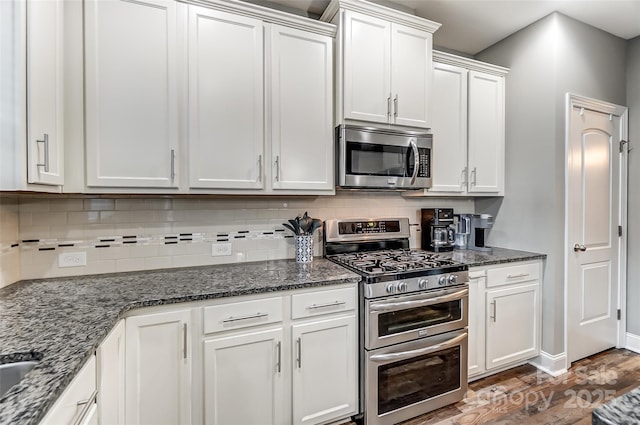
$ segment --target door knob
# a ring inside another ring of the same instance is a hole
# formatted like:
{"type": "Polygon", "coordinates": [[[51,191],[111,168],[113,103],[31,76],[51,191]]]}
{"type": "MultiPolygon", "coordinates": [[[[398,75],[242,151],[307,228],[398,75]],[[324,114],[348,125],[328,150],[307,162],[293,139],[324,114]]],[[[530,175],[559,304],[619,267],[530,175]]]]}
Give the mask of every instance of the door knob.
{"type": "Polygon", "coordinates": [[[575,252],[582,251],[580,252],[585,252],[587,250],[586,246],[576,243],[573,248],[575,252]]]}

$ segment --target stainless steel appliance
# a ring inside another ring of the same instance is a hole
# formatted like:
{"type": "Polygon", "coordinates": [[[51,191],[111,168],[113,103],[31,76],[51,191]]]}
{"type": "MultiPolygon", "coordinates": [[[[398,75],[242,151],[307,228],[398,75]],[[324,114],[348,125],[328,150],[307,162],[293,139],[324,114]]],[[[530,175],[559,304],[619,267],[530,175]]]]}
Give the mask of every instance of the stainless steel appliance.
{"type": "Polygon", "coordinates": [[[491,229],[493,225],[493,216],[488,214],[474,214],[469,216],[470,218],[470,232],[467,244],[467,249],[491,253],[494,249],[485,245],[485,229],[491,229]]]}
{"type": "Polygon", "coordinates": [[[432,134],[416,132],[345,125],[336,127],[336,184],[338,188],[344,188],[353,189],[357,188],[406,190],[427,188],[431,186],[431,164],[432,134]]]}
{"type": "Polygon", "coordinates": [[[455,238],[454,249],[466,249],[470,232],[471,224],[471,217],[467,214],[455,214],[454,218],[455,238]]]}
{"type": "Polygon", "coordinates": [[[428,208],[426,209],[421,209],[422,248],[431,251],[437,252],[452,251],[455,243],[455,232],[453,228],[454,220],[453,208],[428,208]]]}
{"type": "Polygon", "coordinates": [[[361,275],[360,292],[360,396],[361,419],[367,425],[393,425],[462,399],[467,388],[468,266],[441,258],[436,253],[409,249],[409,220],[405,218],[394,219],[330,220],[325,222],[324,250],[327,258],[361,275]]]}

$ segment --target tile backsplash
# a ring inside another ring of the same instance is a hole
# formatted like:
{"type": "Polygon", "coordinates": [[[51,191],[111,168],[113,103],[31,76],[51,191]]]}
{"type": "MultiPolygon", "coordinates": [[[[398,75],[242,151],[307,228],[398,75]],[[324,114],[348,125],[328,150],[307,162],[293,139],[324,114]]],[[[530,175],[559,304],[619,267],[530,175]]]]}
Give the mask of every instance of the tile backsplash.
{"type": "MultiPolygon", "coordinates": [[[[332,218],[409,217],[411,224],[411,247],[420,247],[419,211],[425,207],[452,207],[458,212],[474,212],[473,200],[459,199],[404,198],[399,193],[339,192],[336,196],[326,197],[301,196],[297,197],[114,197],[21,196],[16,198],[2,197],[0,204],[2,271],[0,286],[22,279],[27,279],[215,264],[288,258],[294,258],[293,243],[290,232],[282,227],[283,222],[307,211],[310,216],[324,220],[332,218]],[[78,253],[86,256],[86,266],[59,267],[58,258],[61,253],[78,253]],[[230,255],[212,256],[212,244],[231,244],[230,255]]],[[[314,254],[321,255],[321,235],[319,231],[315,236],[314,254]]]]}

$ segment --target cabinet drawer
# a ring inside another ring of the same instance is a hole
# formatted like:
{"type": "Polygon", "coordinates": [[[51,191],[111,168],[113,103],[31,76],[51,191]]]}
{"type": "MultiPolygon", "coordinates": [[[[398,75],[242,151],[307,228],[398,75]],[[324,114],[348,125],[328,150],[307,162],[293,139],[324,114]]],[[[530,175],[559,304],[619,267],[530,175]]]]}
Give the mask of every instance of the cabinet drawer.
{"type": "Polygon", "coordinates": [[[282,297],[271,298],[240,302],[218,305],[204,308],[204,323],[203,328],[205,334],[222,331],[280,322],[282,321],[282,297]]]}
{"type": "Polygon", "coordinates": [[[489,268],[487,271],[487,287],[492,287],[528,281],[539,279],[540,270],[539,263],[533,263],[517,264],[503,267],[489,268]]]}
{"type": "Polygon", "coordinates": [[[345,288],[292,295],[292,319],[295,319],[352,310],[356,309],[356,302],[357,294],[355,288],[345,288]]]}
{"type": "Polygon", "coordinates": [[[72,381],[45,417],[40,423],[40,425],[59,425],[75,423],[76,420],[82,412],[84,418],[88,417],[91,412],[85,408],[90,409],[95,406],[96,390],[96,359],[93,355],[72,381]]]}

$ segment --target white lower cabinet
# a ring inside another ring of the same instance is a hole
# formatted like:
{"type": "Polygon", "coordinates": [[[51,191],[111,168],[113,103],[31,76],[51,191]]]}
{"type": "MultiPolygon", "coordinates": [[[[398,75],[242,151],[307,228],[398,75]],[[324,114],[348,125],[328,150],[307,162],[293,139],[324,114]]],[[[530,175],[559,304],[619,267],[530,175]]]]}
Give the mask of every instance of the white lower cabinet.
{"type": "Polygon", "coordinates": [[[100,345],[96,351],[97,369],[97,385],[98,389],[97,400],[97,413],[96,415],[98,423],[105,425],[125,425],[125,320],[119,322],[100,345]]]}
{"type": "Polygon", "coordinates": [[[129,317],[126,320],[126,423],[139,425],[186,424],[191,423],[191,354],[189,349],[190,337],[191,309],[173,311],[129,317]]]}
{"type": "Polygon", "coordinates": [[[541,324],[540,281],[542,274],[542,261],[538,261],[521,262],[475,269],[470,269],[469,324],[469,377],[474,378],[521,363],[538,355],[540,350],[541,324]]]}
{"type": "Polygon", "coordinates": [[[357,388],[357,346],[353,343],[356,339],[356,317],[354,313],[346,316],[334,318],[327,318],[306,323],[294,324],[292,328],[293,354],[292,395],[294,424],[315,424],[329,421],[355,413],[358,393],[353,389],[357,388]]]}
{"type": "Polygon", "coordinates": [[[282,370],[282,353],[283,331],[282,326],[274,329],[246,331],[226,337],[206,339],[203,343],[204,361],[204,424],[209,425],[277,425],[283,423],[284,381],[282,370]]]}
{"type": "Polygon", "coordinates": [[[97,424],[97,413],[96,396],[97,392],[96,381],[96,357],[92,355],[89,360],[82,368],[40,423],[40,425],[56,425],[97,424]]]}

